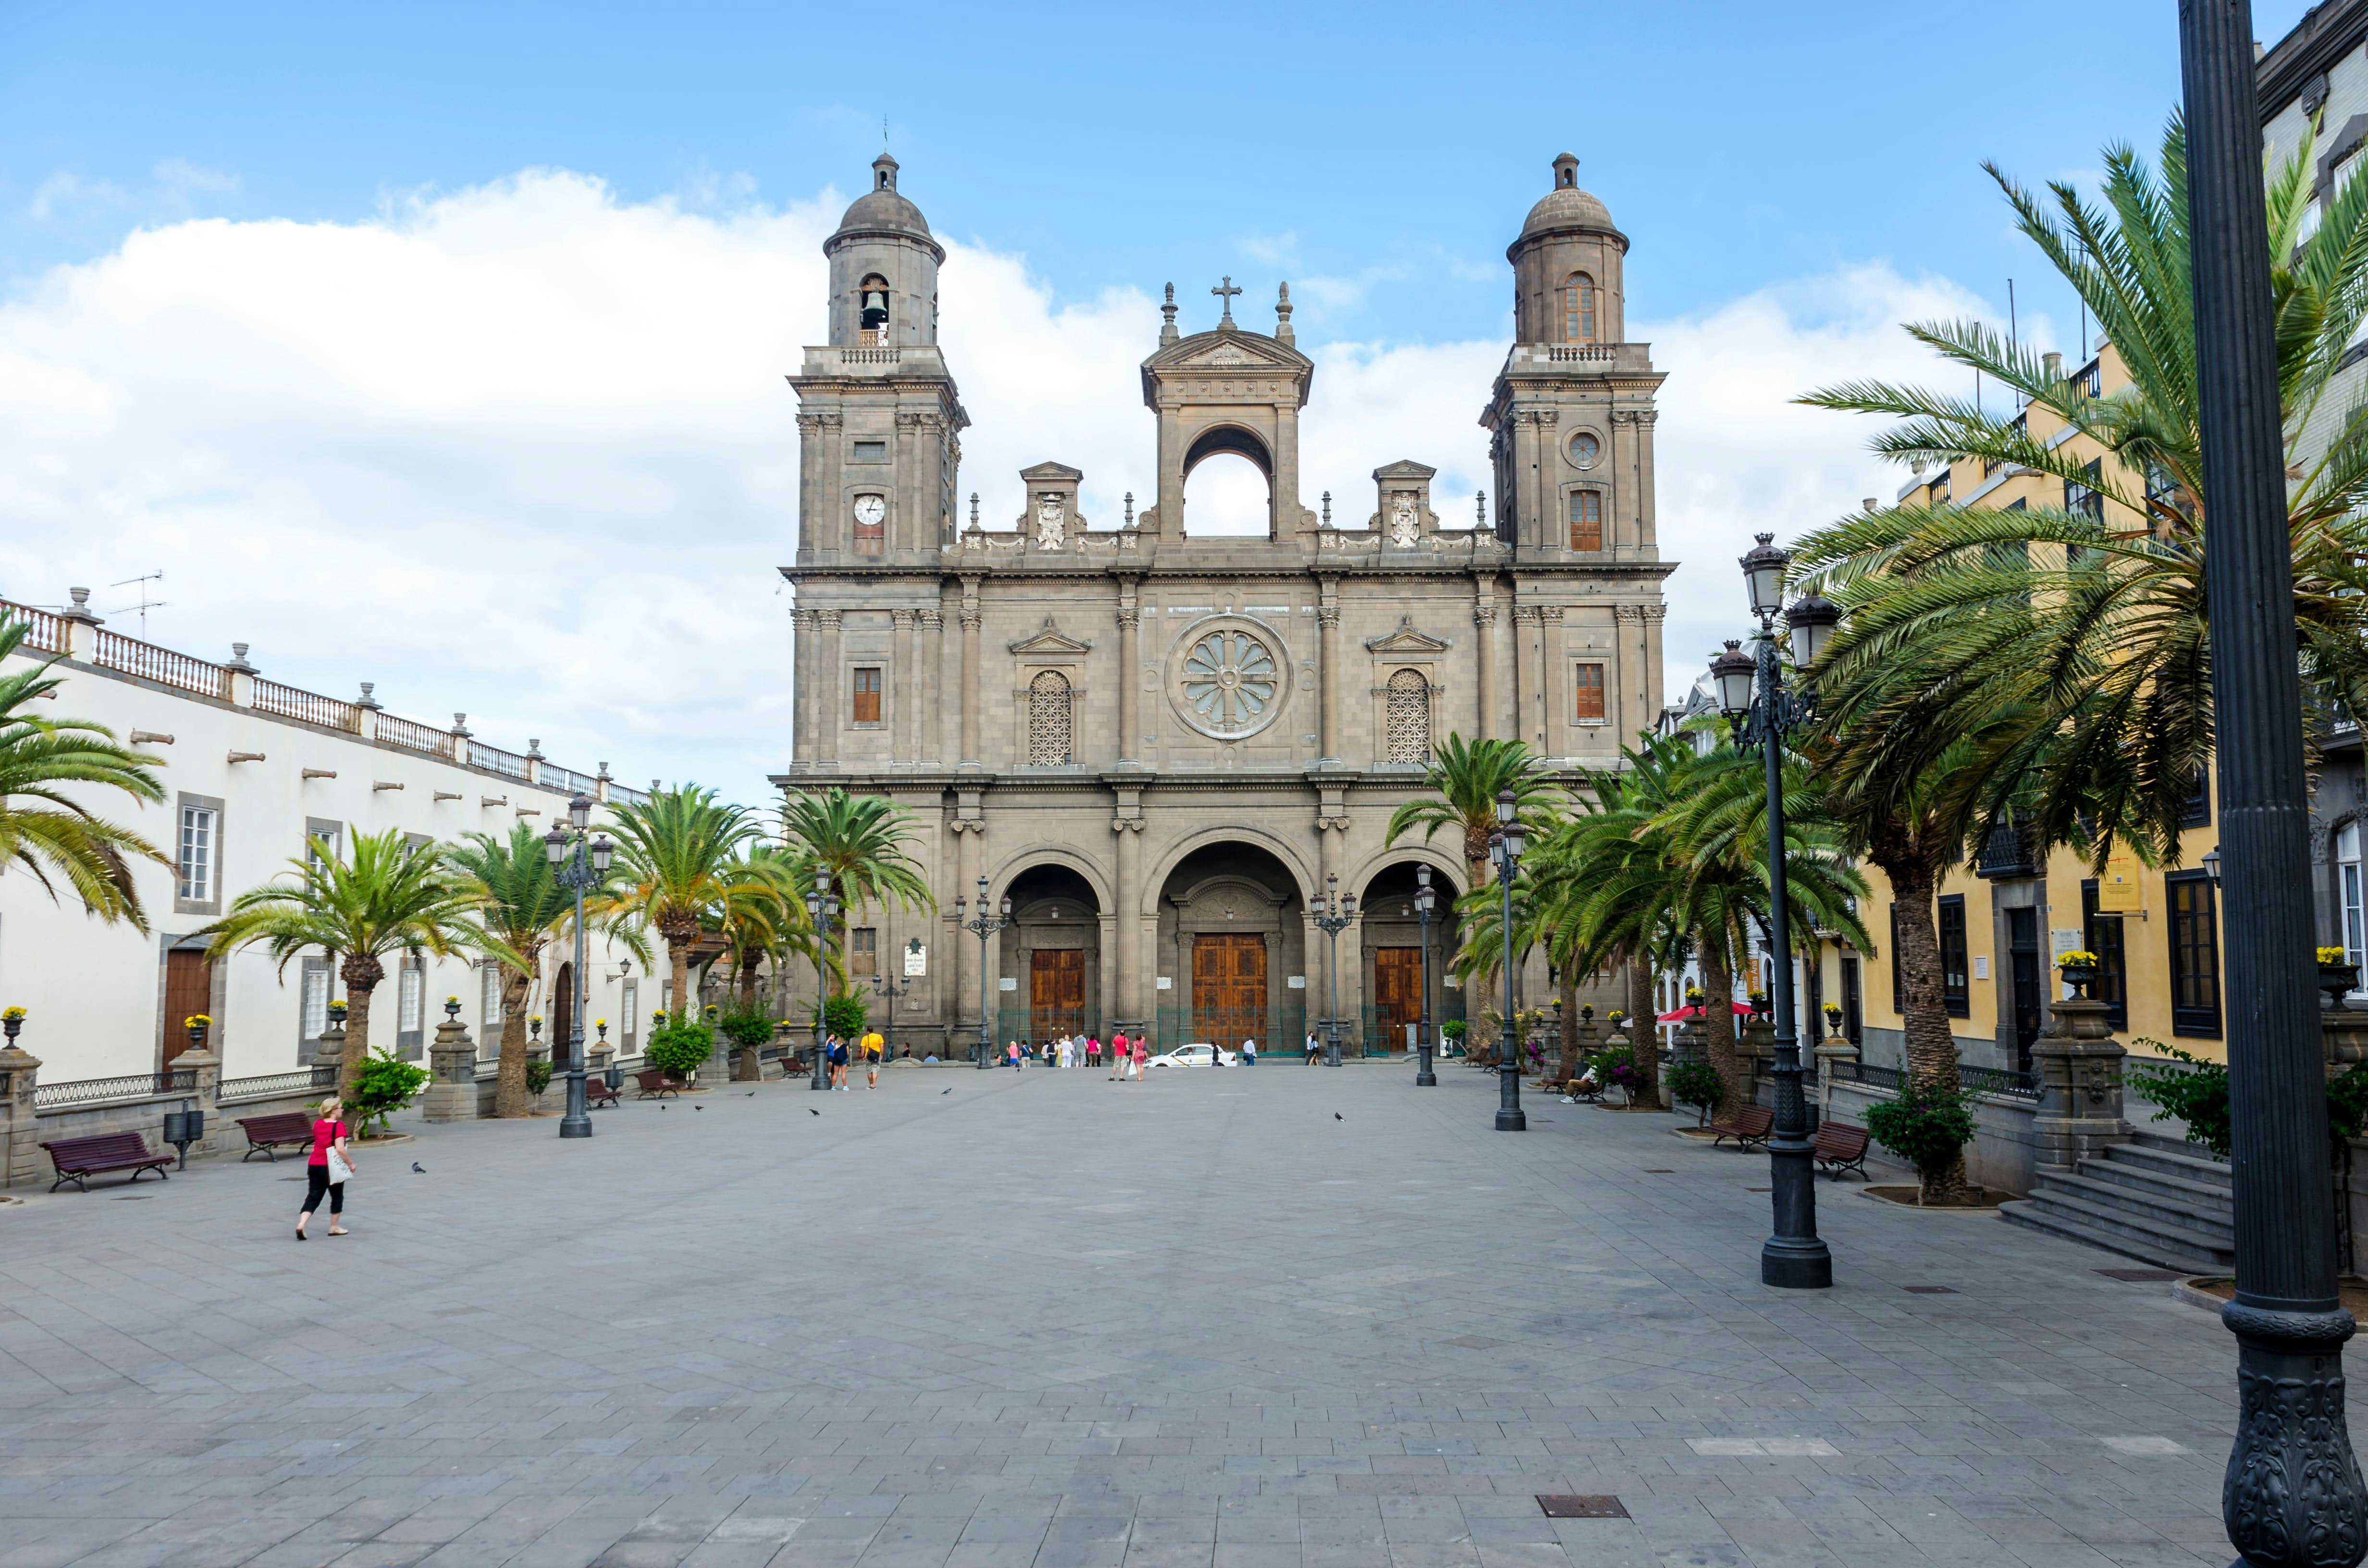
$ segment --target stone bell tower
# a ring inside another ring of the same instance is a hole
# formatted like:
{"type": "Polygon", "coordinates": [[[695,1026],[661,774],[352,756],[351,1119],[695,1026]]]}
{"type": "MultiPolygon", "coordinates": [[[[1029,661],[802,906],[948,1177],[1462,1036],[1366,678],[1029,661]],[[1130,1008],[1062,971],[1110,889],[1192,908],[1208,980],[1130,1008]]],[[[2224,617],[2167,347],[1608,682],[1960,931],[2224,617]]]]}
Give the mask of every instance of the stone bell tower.
{"type": "Polygon", "coordinates": [[[1184,507],[1185,479],[1199,463],[1222,452],[1243,456],[1265,473],[1269,490],[1269,539],[1296,543],[1315,532],[1318,519],[1299,499],[1298,419],[1311,389],[1314,363],[1294,347],[1287,284],[1277,303],[1277,329],[1271,335],[1243,329],[1231,315],[1231,299],[1241,292],[1226,278],[1213,290],[1224,303],[1216,328],[1187,336],[1178,335],[1173,285],[1168,285],[1159,347],[1141,367],[1143,398],[1156,418],[1156,497],[1136,520],[1144,536],[1190,536],[1184,507]]]}

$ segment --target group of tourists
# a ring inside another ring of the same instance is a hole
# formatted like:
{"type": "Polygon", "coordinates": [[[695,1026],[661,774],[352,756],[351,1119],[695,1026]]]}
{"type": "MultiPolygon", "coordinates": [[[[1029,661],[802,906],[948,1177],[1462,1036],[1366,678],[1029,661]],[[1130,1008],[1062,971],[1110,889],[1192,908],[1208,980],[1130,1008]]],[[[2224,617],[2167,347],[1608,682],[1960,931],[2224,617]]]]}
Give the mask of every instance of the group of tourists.
{"type": "Polygon", "coordinates": [[[867,1088],[876,1089],[885,1050],[884,1037],[875,1028],[869,1028],[852,1046],[845,1037],[835,1032],[825,1034],[824,1049],[830,1090],[845,1093],[848,1087],[848,1070],[852,1057],[860,1056],[867,1071],[867,1088]]]}
{"type": "Polygon", "coordinates": [[[1064,1034],[1039,1045],[1012,1040],[1004,1048],[1004,1064],[1016,1070],[1030,1060],[1058,1070],[1102,1066],[1107,1056],[1110,1080],[1142,1076],[1148,1056],[1147,1040],[1140,1035],[1131,1040],[1122,1030],[1116,1032],[1107,1045],[1095,1034],[1064,1034]]]}

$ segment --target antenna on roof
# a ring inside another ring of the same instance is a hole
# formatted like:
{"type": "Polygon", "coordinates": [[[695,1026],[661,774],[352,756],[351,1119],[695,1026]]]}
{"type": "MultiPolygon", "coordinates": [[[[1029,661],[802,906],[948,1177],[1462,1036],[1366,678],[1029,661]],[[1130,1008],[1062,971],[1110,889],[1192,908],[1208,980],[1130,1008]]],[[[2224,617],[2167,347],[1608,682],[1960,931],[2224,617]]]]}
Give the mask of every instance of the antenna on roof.
{"type": "Polygon", "coordinates": [[[882,118],[882,137],[883,152],[889,149],[889,118],[884,112],[882,118]]]}
{"type": "MultiPolygon", "coordinates": [[[[146,613],[150,608],[165,608],[165,601],[155,601],[149,598],[147,589],[142,586],[138,605],[109,611],[110,614],[119,614],[136,608],[141,617],[141,634],[143,641],[146,636],[146,613]]],[[[161,583],[164,574],[161,570],[109,585],[127,585],[154,582],[161,583]]]]}

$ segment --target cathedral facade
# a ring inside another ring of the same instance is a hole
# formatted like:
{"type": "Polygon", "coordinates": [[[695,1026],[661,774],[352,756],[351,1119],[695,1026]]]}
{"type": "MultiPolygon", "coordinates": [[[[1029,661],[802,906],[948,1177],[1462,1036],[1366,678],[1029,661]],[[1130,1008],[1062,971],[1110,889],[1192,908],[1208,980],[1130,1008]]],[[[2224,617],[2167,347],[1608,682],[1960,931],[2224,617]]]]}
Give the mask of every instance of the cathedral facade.
{"type": "Polygon", "coordinates": [[[1391,812],[1417,793],[1431,748],[1449,735],[1520,738],[1556,770],[1605,764],[1660,710],[1664,562],[1655,544],[1654,429],[1659,373],[1623,329],[1625,239],[1565,154],[1510,247],[1517,335],[1478,415],[1490,437],[1494,500],[1433,496],[1434,469],[1408,457],[1379,462],[1363,525],[1337,527],[1301,498],[1299,426],[1316,368],[1295,346],[1286,284],[1265,332],[1235,321],[1228,278],[1211,330],[1183,333],[1172,287],[1140,380],[1156,458],[1150,504],[1116,520],[1080,512],[1081,471],[1049,460],[1022,471],[1024,515],[990,528],[960,502],[961,433],[970,421],[937,339],[939,246],[886,155],[829,241],[829,343],[806,348],[795,389],[801,449],[794,585],[794,736],[784,791],[845,787],[908,807],[939,909],[849,911],[849,956],[858,981],[888,1002],[900,1047],[966,1052],[984,1015],[996,1040],[1155,1028],[1161,1047],[1198,1039],[1289,1047],[1318,1018],[1400,1049],[1427,996],[1433,1019],[1463,1016],[1461,994],[1442,978],[1467,870],[1454,835],[1383,845],[1391,812]],[[1183,496],[1195,466],[1220,453],[1247,458],[1269,482],[1267,537],[1194,537],[1183,496]],[[1412,901],[1421,866],[1441,896],[1427,937],[1412,901]],[[1320,929],[1328,888],[1358,903],[1345,930],[1320,929]],[[1008,901],[1008,923],[984,938],[960,923],[1008,901]]]}

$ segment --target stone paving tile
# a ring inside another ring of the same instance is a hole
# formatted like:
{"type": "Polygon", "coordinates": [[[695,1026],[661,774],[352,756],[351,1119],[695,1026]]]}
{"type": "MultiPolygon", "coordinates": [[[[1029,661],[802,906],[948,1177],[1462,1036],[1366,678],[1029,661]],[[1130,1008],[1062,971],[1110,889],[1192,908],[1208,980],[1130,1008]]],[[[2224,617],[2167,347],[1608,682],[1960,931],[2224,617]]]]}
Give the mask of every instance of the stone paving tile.
{"type": "Polygon", "coordinates": [[[2229,1555],[2212,1511],[2230,1427],[2232,1346],[2212,1316],[2093,1271],[2121,1261],[1977,1218],[1899,1212],[1821,1183],[1820,1224],[1838,1257],[1834,1291],[1793,1297],[1758,1285],[1765,1162],[1671,1140],[1667,1119],[1541,1106],[1522,1137],[1492,1133],[1493,1080],[1458,1069],[1420,1093],[1395,1066],[1193,1076],[1120,1087],[1093,1074],[893,1071],[882,1092],[809,1103],[801,1085],[598,1113],[595,1140],[561,1145],[549,1121],[424,1126],[407,1158],[357,1185],[350,1242],[281,1247],[290,1189],[265,1166],[202,1160],[137,1211],[41,1194],[0,1210],[0,1568],[1446,1568],[2004,1564],[2215,1568],[2229,1555]],[[1631,1519],[1546,1520],[1536,1493],[1616,1494],[1631,1519]],[[573,1203],[600,1222],[541,1226],[531,1217],[573,1203]]]}

